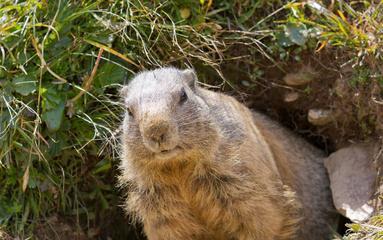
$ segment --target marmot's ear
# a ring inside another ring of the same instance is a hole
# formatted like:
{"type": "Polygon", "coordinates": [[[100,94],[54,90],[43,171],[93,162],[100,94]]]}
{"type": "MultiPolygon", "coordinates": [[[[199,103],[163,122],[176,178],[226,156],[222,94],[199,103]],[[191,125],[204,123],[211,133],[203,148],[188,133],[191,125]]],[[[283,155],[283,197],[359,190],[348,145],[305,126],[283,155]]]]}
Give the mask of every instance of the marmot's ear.
{"type": "Polygon", "coordinates": [[[182,75],[184,80],[190,88],[194,90],[198,79],[197,80],[197,76],[194,70],[190,68],[182,71],[182,75]]]}
{"type": "Polygon", "coordinates": [[[122,87],[119,91],[119,95],[121,98],[125,98],[127,96],[128,92],[128,86],[126,85],[122,87]]]}

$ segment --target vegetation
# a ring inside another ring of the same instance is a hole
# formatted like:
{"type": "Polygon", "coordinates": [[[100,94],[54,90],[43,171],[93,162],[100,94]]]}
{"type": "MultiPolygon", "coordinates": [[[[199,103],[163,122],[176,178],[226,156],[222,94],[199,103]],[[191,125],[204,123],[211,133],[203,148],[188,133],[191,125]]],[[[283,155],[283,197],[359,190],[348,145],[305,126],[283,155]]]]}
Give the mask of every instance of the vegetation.
{"type": "Polygon", "coordinates": [[[351,224],[349,225],[351,233],[348,235],[346,239],[351,240],[358,240],[377,239],[381,239],[383,236],[383,216],[381,215],[379,216],[372,217],[368,223],[358,224],[351,224]]]}
{"type": "MultiPolygon", "coordinates": [[[[116,164],[118,160],[118,126],[123,110],[118,98],[118,89],[138,71],[163,65],[190,66],[196,67],[201,83],[243,96],[250,105],[275,108],[280,117],[287,108],[289,113],[303,112],[317,103],[313,99],[325,95],[320,104],[325,107],[346,109],[334,124],[325,129],[310,128],[314,133],[335,143],[381,136],[383,128],[383,82],[382,47],[383,1],[333,1],[199,0],[160,1],[130,0],[111,1],[107,0],[64,0],[50,1],[28,0],[21,1],[3,0],[0,4],[0,185],[0,223],[9,233],[25,238],[36,234],[35,229],[54,215],[63,216],[85,231],[88,236],[100,236],[102,230],[99,226],[112,210],[117,212],[121,194],[115,188],[116,164]],[[320,82],[296,90],[304,95],[300,104],[293,106],[282,104],[265,93],[278,93],[286,88],[280,80],[288,70],[301,67],[312,57],[318,60],[311,64],[321,73],[330,76],[329,82],[343,77],[347,83],[342,96],[330,93],[334,82],[324,85],[320,82]]],[[[354,236],[364,234],[370,239],[378,239],[383,235],[381,218],[377,217],[368,225],[353,225],[354,236]]],[[[306,129],[306,121],[297,119],[298,128],[306,129]]]]}

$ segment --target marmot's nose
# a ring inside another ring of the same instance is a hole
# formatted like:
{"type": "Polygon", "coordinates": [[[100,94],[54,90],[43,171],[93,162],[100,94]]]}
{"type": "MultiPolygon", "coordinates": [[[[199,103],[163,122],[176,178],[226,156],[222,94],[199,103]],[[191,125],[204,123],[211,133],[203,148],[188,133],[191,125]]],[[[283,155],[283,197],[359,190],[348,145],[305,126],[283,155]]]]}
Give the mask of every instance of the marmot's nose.
{"type": "Polygon", "coordinates": [[[154,142],[158,144],[165,142],[168,135],[169,127],[169,123],[165,121],[160,121],[162,122],[155,123],[148,127],[147,131],[145,131],[145,134],[147,138],[154,142]]]}

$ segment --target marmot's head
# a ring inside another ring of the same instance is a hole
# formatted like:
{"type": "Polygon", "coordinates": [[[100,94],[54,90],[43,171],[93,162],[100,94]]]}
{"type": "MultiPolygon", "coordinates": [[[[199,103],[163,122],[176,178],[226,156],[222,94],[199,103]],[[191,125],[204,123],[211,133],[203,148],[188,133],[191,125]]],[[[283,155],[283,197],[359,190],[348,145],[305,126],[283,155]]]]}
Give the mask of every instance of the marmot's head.
{"type": "Polygon", "coordinates": [[[140,73],[126,86],[121,89],[121,94],[123,98],[126,111],[123,126],[123,136],[122,141],[124,154],[130,159],[135,159],[140,161],[151,160],[155,161],[182,158],[188,159],[193,158],[197,155],[206,155],[215,145],[217,132],[211,120],[209,112],[209,107],[199,94],[200,89],[196,85],[197,78],[195,73],[192,69],[180,70],[173,68],[161,68],[151,71],[147,71],[140,73]]]}

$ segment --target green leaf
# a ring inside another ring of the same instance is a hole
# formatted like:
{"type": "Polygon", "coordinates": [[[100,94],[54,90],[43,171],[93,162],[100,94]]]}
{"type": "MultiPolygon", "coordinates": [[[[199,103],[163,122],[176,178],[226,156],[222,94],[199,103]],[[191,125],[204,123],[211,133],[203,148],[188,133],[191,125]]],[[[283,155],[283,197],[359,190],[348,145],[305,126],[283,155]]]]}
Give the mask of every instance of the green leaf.
{"type": "Polygon", "coordinates": [[[65,104],[66,103],[62,102],[55,108],[50,110],[43,113],[42,116],[43,121],[45,122],[47,126],[49,131],[53,132],[58,130],[60,127],[63,120],[64,114],[65,104]]]}
{"type": "Polygon", "coordinates": [[[21,76],[16,76],[12,81],[13,90],[20,94],[24,96],[26,96],[36,91],[36,81],[29,76],[27,75],[23,75],[21,76]]]}
{"type": "Polygon", "coordinates": [[[68,137],[66,134],[65,128],[65,124],[66,120],[61,123],[60,130],[62,130],[48,140],[49,146],[48,150],[47,148],[47,153],[48,153],[50,157],[55,157],[60,155],[61,154],[62,154],[61,150],[64,149],[68,137]]]}
{"type": "Polygon", "coordinates": [[[294,43],[286,36],[285,32],[279,32],[275,34],[275,37],[277,41],[279,46],[284,47],[289,47],[293,45],[294,43]]]}
{"type": "Polygon", "coordinates": [[[49,131],[53,132],[58,130],[60,127],[64,117],[65,101],[65,97],[64,95],[59,93],[56,89],[52,87],[47,87],[49,88],[43,88],[41,89],[42,99],[42,105],[43,111],[42,118],[44,122],[45,122],[47,126],[49,131]]]}
{"type": "Polygon", "coordinates": [[[63,96],[57,92],[57,90],[52,87],[47,87],[49,88],[41,88],[40,92],[41,92],[43,100],[42,103],[43,110],[46,111],[57,108],[61,103],[65,102],[65,100],[63,96]]]}
{"type": "Polygon", "coordinates": [[[91,172],[94,174],[96,174],[101,172],[108,171],[111,167],[111,162],[105,159],[103,160],[102,160],[96,164],[95,169],[91,172]]]}
{"type": "Polygon", "coordinates": [[[124,79],[126,76],[126,71],[122,68],[112,63],[106,63],[100,67],[97,74],[95,78],[95,82],[94,84],[96,88],[102,88],[108,85],[116,83],[122,83],[124,79]]]}
{"type": "Polygon", "coordinates": [[[285,29],[285,33],[288,38],[294,43],[298,45],[302,46],[306,43],[308,35],[308,33],[305,25],[303,24],[301,24],[293,23],[290,22],[286,24],[285,29]]]}
{"type": "Polygon", "coordinates": [[[353,232],[357,232],[360,231],[361,227],[361,225],[356,223],[352,224],[347,224],[347,227],[351,228],[353,232]]]}

